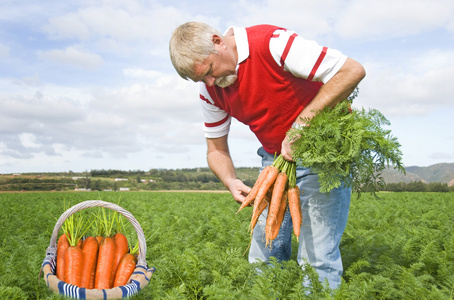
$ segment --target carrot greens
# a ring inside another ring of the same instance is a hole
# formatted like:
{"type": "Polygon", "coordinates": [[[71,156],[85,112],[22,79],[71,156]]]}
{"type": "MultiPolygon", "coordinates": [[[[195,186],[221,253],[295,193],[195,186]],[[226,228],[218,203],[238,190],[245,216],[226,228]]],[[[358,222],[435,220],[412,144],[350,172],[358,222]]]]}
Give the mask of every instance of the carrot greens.
{"type": "Polygon", "coordinates": [[[301,119],[308,125],[298,129],[291,129],[288,136],[295,140],[292,149],[293,158],[300,165],[308,167],[319,174],[320,192],[328,192],[345,182],[347,187],[351,187],[353,191],[359,193],[369,191],[375,194],[379,186],[384,184],[381,172],[392,164],[398,171],[406,173],[402,163],[400,145],[396,137],[392,136],[391,130],[381,127],[390,123],[381,112],[375,109],[352,109],[350,101],[346,100],[341,102],[334,107],[328,107],[319,112],[311,119],[301,119]]]}

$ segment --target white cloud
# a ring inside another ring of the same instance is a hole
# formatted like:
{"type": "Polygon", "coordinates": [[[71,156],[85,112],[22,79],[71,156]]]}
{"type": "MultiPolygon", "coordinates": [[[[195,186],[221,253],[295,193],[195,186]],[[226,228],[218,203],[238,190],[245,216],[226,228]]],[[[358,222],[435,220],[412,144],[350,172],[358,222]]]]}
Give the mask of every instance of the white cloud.
{"type": "Polygon", "coordinates": [[[38,128],[37,124],[52,124],[62,122],[70,122],[81,118],[83,112],[82,108],[77,105],[77,103],[68,98],[56,98],[44,96],[38,93],[33,96],[9,95],[0,96],[0,117],[4,120],[8,120],[8,122],[0,122],[0,126],[3,128],[7,128],[21,130],[29,129],[28,131],[33,132],[34,125],[38,128]],[[9,126],[12,122],[16,126],[9,126]],[[23,124],[19,127],[17,127],[18,124],[23,124]]]}
{"type": "Polygon", "coordinates": [[[440,28],[454,32],[454,22],[452,18],[454,14],[454,2],[450,0],[356,0],[346,1],[332,0],[322,1],[310,0],[306,1],[290,0],[270,0],[254,2],[240,0],[238,6],[242,8],[228,25],[247,26],[264,23],[282,26],[295,30],[300,34],[310,39],[326,38],[336,35],[344,39],[382,39],[412,35],[440,28]]]}
{"type": "Polygon", "coordinates": [[[11,85],[21,87],[33,87],[40,86],[42,83],[39,77],[40,76],[35,75],[33,76],[26,76],[22,78],[9,78],[8,81],[11,85]]]}
{"type": "Polygon", "coordinates": [[[427,72],[435,73],[432,77],[436,77],[435,80],[443,79],[448,77],[452,77],[453,73],[454,63],[454,49],[449,49],[445,50],[438,48],[433,48],[425,52],[421,53],[417,56],[412,57],[405,59],[409,62],[404,65],[406,70],[410,73],[417,74],[417,75],[426,73],[427,72]]]}
{"type": "Polygon", "coordinates": [[[109,65],[136,60],[142,63],[148,61],[153,57],[168,58],[168,40],[174,28],[185,20],[193,18],[186,12],[164,4],[160,4],[156,1],[132,1],[113,1],[93,2],[75,9],[61,12],[48,18],[40,28],[49,40],[57,40],[63,43],[84,45],[86,51],[102,54],[109,65]]]}
{"type": "Polygon", "coordinates": [[[94,69],[105,63],[102,57],[96,54],[81,50],[74,46],[70,46],[63,50],[58,50],[58,49],[46,51],[41,54],[41,57],[50,60],[65,64],[69,64],[77,67],[89,70],[94,69]]]}
{"type": "MultiPolygon", "coordinates": [[[[158,123],[165,120],[183,120],[191,122],[199,122],[201,114],[198,101],[198,90],[197,85],[192,82],[186,81],[180,78],[176,75],[166,75],[162,74],[147,81],[144,80],[132,82],[132,84],[118,89],[97,91],[94,95],[95,100],[91,104],[92,109],[97,110],[102,109],[111,113],[120,113],[127,118],[131,118],[136,122],[143,122],[158,123]]],[[[151,74],[156,75],[161,73],[154,71],[136,70],[127,72],[129,77],[133,73],[135,75],[148,76],[151,74]]]]}
{"type": "Polygon", "coordinates": [[[27,148],[39,148],[39,144],[37,143],[37,139],[35,135],[30,133],[21,133],[20,135],[19,133],[19,138],[23,146],[27,148]]]}
{"type": "Polygon", "coordinates": [[[148,70],[137,68],[131,68],[131,67],[123,70],[123,72],[126,77],[130,77],[136,79],[155,79],[160,77],[165,75],[161,72],[156,71],[152,70],[148,70]]]}
{"type": "Polygon", "coordinates": [[[173,23],[175,19],[180,19],[183,13],[172,7],[166,7],[158,5],[152,7],[142,2],[132,1],[128,1],[126,6],[121,3],[107,3],[103,5],[89,6],[64,14],[52,17],[43,29],[51,38],[58,39],[77,39],[81,41],[87,41],[92,39],[109,38],[123,42],[130,42],[136,40],[149,40],[154,41],[159,40],[168,35],[169,26],[165,26],[173,23]]]}
{"type": "Polygon", "coordinates": [[[39,21],[41,17],[50,15],[55,13],[61,10],[68,9],[71,5],[70,1],[49,0],[43,1],[38,2],[33,0],[24,0],[20,1],[10,0],[1,0],[2,8],[2,14],[0,14],[0,20],[11,22],[19,22],[23,24],[36,24],[35,22],[39,21]]]}
{"type": "Polygon", "coordinates": [[[399,115],[425,115],[437,110],[443,106],[454,106],[451,95],[454,95],[454,87],[451,83],[454,72],[454,51],[431,50],[413,57],[407,57],[399,64],[383,64],[377,61],[364,63],[367,71],[366,77],[360,84],[360,93],[359,102],[366,106],[373,107],[378,109],[386,114],[399,115]]]}
{"type": "Polygon", "coordinates": [[[348,38],[363,38],[368,39],[400,37],[407,35],[412,35],[438,28],[449,27],[452,22],[452,16],[454,13],[454,2],[449,0],[357,0],[347,2],[345,6],[339,12],[339,20],[333,28],[341,37],[348,38]]]}
{"type": "Polygon", "coordinates": [[[314,39],[318,36],[326,34],[332,30],[332,20],[333,14],[337,12],[342,3],[335,0],[330,0],[321,2],[316,0],[303,1],[293,0],[275,0],[259,1],[254,3],[244,0],[240,0],[238,6],[243,8],[237,12],[239,16],[229,25],[244,26],[249,26],[257,24],[271,24],[288,28],[296,31],[301,35],[310,39],[314,39]]]}
{"type": "Polygon", "coordinates": [[[124,157],[128,154],[153,149],[167,153],[187,152],[189,145],[200,145],[203,141],[202,123],[197,94],[197,85],[183,80],[176,76],[166,76],[156,71],[130,68],[125,73],[130,76],[136,76],[149,81],[145,83],[135,83],[119,89],[94,89],[90,98],[67,89],[67,97],[58,96],[64,91],[47,86],[41,87],[42,91],[26,97],[12,94],[3,96],[0,102],[0,138],[3,142],[1,155],[12,158],[17,157],[28,158],[39,153],[46,153],[50,155],[64,155],[70,151],[79,151],[81,155],[93,157],[93,153],[105,156],[124,157]]]}

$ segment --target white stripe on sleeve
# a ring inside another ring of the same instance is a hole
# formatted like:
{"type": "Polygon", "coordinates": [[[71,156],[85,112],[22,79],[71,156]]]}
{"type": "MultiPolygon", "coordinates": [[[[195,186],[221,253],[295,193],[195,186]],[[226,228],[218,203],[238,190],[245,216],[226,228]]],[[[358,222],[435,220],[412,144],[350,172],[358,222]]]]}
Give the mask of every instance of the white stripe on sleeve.
{"type": "MultiPolygon", "coordinates": [[[[284,70],[291,72],[295,77],[308,78],[316,65],[319,58],[323,50],[323,46],[320,46],[317,42],[305,39],[298,35],[294,39],[285,59],[284,70]]],[[[328,48],[326,54],[318,67],[317,65],[316,71],[312,79],[314,81],[321,81],[324,83],[328,82],[337,72],[342,66],[347,58],[347,57],[337,50],[328,48]]],[[[277,64],[281,66],[281,58],[287,46],[289,39],[296,32],[285,30],[276,30],[273,37],[270,41],[270,51],[277,64]]]]}
{"type": "Polygon", "coordinates": [[[231,117],[228,113],[214,105],[214,101],[213,101],[208,92],[204,83],[200,83],[200,101],[202,108],[203,117],[204,125],[203,125],[205,137],[208,138],[216,138],[224,136],[229,133],[231,121],[231,117]]]}

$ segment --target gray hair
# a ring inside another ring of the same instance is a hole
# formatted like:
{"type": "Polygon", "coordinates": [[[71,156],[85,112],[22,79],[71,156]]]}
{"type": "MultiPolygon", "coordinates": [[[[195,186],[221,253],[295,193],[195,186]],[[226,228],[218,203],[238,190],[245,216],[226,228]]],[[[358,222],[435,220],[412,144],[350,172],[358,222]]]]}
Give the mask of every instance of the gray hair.
{"type": "Polygon", "coordinates": [[[195,78],[194,69],[194,64],[203,62],[211,53],[216,53],[212,39],[213,35],[217,35],[222,38],[222,35],[214,28],[204,23],[198,22],[188,22],[181,25],[175,29],[171,37],[169,45],[170,58],[175,69],[182,78],[187,80],[195,78]]]}

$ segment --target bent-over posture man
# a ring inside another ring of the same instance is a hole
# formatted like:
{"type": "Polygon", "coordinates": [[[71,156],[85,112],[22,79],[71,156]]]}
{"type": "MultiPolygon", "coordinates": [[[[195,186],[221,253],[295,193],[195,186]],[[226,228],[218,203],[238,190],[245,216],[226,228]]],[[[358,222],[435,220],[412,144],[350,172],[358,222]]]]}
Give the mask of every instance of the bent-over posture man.
{"type": "MultiPolygon", "coordinates": [[[[273,25],[261,25],[244,28],[231,27],[223,35],[207,24],[196,22],[188,22],[177,27],[170,40],[170,56],[175,69],[182,78],[200,82],[200,102],[203,110],[205,135],[207,143],[207,159],[210,168],[229,190],[238,203],[242,203],[251,188],[237,178],[228,145],[228,134],[232,116],[249,127],[262,145],[257,152],[262,158],[262,167],[272,164],[275,154],[281,153],[285,159],[292,161],[291,142],[285,135],[291,127],[304,126],[302,118],[309,118],[326,106],[334,106],[349,96],[366,74],[362,65],[338,51],[305,39],[293,31],[273,25]]],[[[343,270],[339,244],[347,222],[351,194],[351,190],[342,186],[324,194],[319,192],[318,175],[303,166],[297,166],[297,184],[302,192],[301,199],[303,218],[297,258],[300,265],[308,262],[316,269],[322,282],[327,279],[331,288],[339,287],[343,270]]],[[[293,228],[290,214],[287,210],[278,235],[271,247],[265,247],[265,229],[267,209],[261,216],[253,232],[253,238],[249,254],[249,262],[267,261],[271,255],[280,260],[289,260],[291,252],[291,236],[293,228]]]]}

